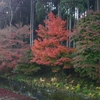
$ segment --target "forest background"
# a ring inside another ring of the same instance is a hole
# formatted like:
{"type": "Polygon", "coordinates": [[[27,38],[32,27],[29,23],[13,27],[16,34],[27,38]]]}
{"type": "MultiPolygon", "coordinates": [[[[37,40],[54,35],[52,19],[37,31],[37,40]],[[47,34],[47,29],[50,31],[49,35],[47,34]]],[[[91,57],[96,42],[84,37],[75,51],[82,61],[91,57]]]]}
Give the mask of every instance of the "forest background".
{"type": "MultiPolygon", "coordinates": [[[[63,76],[65,80],[66,75],[68,76],[73,75],[77,75],[83,77],[83,78],[88,77],[90,81],[91,79],[92,84],[98,83],[100,79],[100,39],[99,41],[100,35],[100,1],[98,0],[92,1],[94,0],[72,0],[72,2],[69,2],[69,0],[51,0],[53,1],[47,0],[49,1],[43,0],[1,0],[0,5],[0,15],[1,13],[0,20],[0,72],[1,76],[9,77],[8,76],[15,78],[19,73],[20,76],[18,80],[16,77],[17,81],[22,77],[22,73],[27,77],[31,77],[40,75],[39,81],[45,81],[45,78],[41,79],[41,75],[46,75],[51,76],[49,75],[54,75],[53,81],[56,81],[55,75],[62,76],[63,76]],[[52,11],[54,13],[49,13],[52,11]]],[[[69,79],[69,84],[74,84],[74,82],[72,78],[70,81],[69,79]]],[[[62,85],[58,82],[55,87],[58,87],[62,85]]],[[[80,88],[78,86],[78,91],[76,87],[76,91],[80,92],[80,88]]],[[[98,93],[99,96],[99,92],[95,92],[98,93]]],[[[64,87],[66,87],[65,84],[64,87]]]]}

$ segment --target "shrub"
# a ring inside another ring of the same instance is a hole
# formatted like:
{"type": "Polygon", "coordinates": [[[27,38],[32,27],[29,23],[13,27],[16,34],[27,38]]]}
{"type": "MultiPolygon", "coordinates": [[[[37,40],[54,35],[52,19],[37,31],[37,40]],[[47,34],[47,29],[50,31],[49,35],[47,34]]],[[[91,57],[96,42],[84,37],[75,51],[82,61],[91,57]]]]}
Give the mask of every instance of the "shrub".
{"type": "Polygon", "coordinates": [[[9,31],[9,27],[5,29],[0,30],[0,71],[6,72],[9,71],[10,68],[10,71],[16,67],[17,63],[18,63],[20,58],[23,56],[24,52],[30,48],[29,44],[28,44],[27,40],[29,37],[29,33],[28,35],[29,31],[29,26],[24,26],[22,27],[21,25],[21,28],[18,24],[15,28],[13,25],[12,32],[9,31]]]}
{"type": "Polygon", "coordinates": [[[17,65],[17,66],[13,71],[13,72],[18,74],[22,74],[22,73],[26,75],[32,75],[36,72],[38,72],[41,68],[38,64],[31,62],[31,59],[33,55],[32,56],[32,52],[33,51],[29,50],[27,51],[26,51],[22,57],[20,59],[17,65]]]}

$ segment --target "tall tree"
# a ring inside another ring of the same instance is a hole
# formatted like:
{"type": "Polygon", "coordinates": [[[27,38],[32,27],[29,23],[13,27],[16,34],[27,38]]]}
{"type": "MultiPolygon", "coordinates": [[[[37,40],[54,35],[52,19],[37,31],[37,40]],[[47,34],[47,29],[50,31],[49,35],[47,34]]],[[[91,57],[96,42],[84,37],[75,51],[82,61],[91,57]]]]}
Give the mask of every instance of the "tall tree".
{"type": "Polygon", "coordinates": [[[48,19],[44,21],[45,23],[45,27],[41,25],[39,25],[39,30],[35,31],[39,34],[37,34],[39,38],[34,40],[34,45],[32,47],[32,51],[34,56],[32,60],[33,62],[37,62],[36,63],[45,65],[50,66],[62,66],[62,68],[70,68],[71,62],[70,53],[74,51],[72,48],[68,48],[65,46],[60,44],[63,42],[69,39],[67,38],[68,34],[68,30],[66,30],[65,23],[66,25],[66,21],[64,21],[60,18],[53,15],[53,13],[51,13],[48,15],[48,19]]]}
{"type": "Polygon", "coordinates": [[[80,73],[82,77],[83,76],[88,76],[93,79],[100,79],[100,13],[96,12],[95,12],[91,11],[93,12],[88,12],[86,17],[85,15],[84,18],[80,19],[78,22],[76,30],[74,32],[74,36],[76,43],[76,52],[73,54],[75,54],[73,59],[73,63],[76,71],[80,73]]]}
{"type": "Polygon", "coordinates": [[[30,33],[31,31],[30,36],[30,46],[34,45],[33,44],[34,34],[35,30],[34,32],[35,28],[35,8],[36,0],[31,0],[31,7],[30,11],[31,9],[30,18],[30,31],[31,29],[30,33]]]}
{"type": "Polygon", "coordinates": [[[29,24],[30,18],[29,19],[30,15],[30,0],[29,1],[25,0],[2,0],[0,4],[0,13],[1,17],[0,15],[1,22],[0,20],[1,26],[0,28],[3,28],[7,26],[7,25],[10,26],[11,26],[11,23],[13,25],[20,22],[23,22],[23,25],[28,24],[29,24]]]}
{"type": "Polygon", "coordinates": [[[97,10],[99,13],[100,11],[100,0],[96,0],[97,10]]]}

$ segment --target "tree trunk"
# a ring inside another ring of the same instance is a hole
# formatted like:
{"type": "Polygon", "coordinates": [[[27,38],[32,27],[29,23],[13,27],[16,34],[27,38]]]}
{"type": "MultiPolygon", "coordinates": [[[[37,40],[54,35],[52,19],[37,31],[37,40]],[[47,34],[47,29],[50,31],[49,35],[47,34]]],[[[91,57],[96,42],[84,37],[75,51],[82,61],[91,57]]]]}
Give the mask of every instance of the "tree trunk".
{"type": "Polygon", "coordinates": [[[87,0],[87,5],[89,11],[90,8],[90,2],[91,1],[87,0]]]}
{"type": "Polygon", "coordinates": [[[34,27],[35,19],[34,21],[35,17],[35,0],[31,0],[31,7],[30,20],[30,33],[31,31],[30,36],[30,46],[34,45],[33,44],[34,36],[34,27]]]}
{"type": "Polygon", "coordinates": [[[60,0],[58,0],[58,16],[61,17],[60,6],[60,0]]]}
{"type": "Polygon", "coordinates": [[[10,6],[9,4],[10,8],[10,33],[12,30],[12,23],[13,15],[12,4],[12,0],[10,0],[10,6]]]}
{"type": "Polygon", "coordinates": [[[100,0],[97,0],[97,5],[96,3],[97,7],[97,12],[100,12],[100,0]]]}

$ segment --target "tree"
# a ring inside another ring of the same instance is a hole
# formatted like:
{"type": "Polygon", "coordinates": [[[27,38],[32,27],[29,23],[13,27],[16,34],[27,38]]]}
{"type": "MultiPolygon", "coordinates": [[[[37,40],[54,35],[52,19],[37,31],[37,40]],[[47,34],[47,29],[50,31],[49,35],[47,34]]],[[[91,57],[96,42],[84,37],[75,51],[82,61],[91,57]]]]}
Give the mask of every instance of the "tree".
{"type": "Polygon", "coordinates": [[[96,9],[99,13],[100,11],[100,0],[96,0],[96,8],[98,9],[96,9]]]}
{"type": "Polygon", "coordinates": [[[70,52],[71,53],[75,50],[71,48],[66,48],[68,47],[64,46],[63,42],[69,39],[66,37],[69,35],[69,31],[67,30],[66,29],[65,24],[66,26],[66,21],[64,21],[60,18],[56,16],[52,14],[52,12],[48,14],[48,19],[43,22],[45,22],[45,26],[41,25],[40,23],[39,28],[39,29],[35,31],[39,34],[37,34],[39,38],[34,40],[34,45],[32,47],[32,51],[34,56],[32,60],[32,62],[36,62],[36,63],[44,65],[51,66],[54,68],[53,66],[57,67],[58,68],[57,66],[62,66],[62,68],[70,68],[71,64],[70,52]]]}
{"type": "Polygon", "coordinates": [[[76,30],[74,32],[74,38],[76,42],[76,52],[74,54],[73,60],[73,64],[75,68],[75,70],[81,74],[81,76],[88,76],[93,79],[100,79],[100,13],[91,11],[87,13],[87,16],[79,20],[77,26],[76,30]]]}
{"type": "Polygon", "coordinates": [[[33,45],[34,35],[35,30],[34,32],[35,28],[35,9],[36,1],[35,0],[31,0],[31,7],[30,11],[31,9],[30,18],[30,31],[31,29],[30,38],[30,46],[32,46],[33,45]]]}
{"type": "Polygon", "coordinates": [[[1,19],[0,24],[0,28],[6,28],[4,27],[14,25],[19,22],[23,22],[23,25],[29,24],[30,20],[30,0],[1,0],[3,1],[0,0],[0,16],[1,14],[0,19],[1,19]]]}
{"type": "Polygon", "coordinates": [[[0,31],[0,70],[3,71],[1,70],[6,71],[8,71],[8,69],[14,69],[17,65],[17,64],[20,60],[20,59],[23,55],[25,52],[25,51],[29,49],[29,44],[27,42],[27,38],[30,38],[28,37],[29,33],[28,35],[29,31],[29,27],[27,26],[21,27],[17,25],[16,27],[13,27],[13,32],[9,32],[9,28],[8,28],[1,30],[0,31]]]}
{"type": "Polygon", "coordinates": [[[42,3],[38,0],[37,0],[36,7],[36,20],[38,24],[41,23],[39,24],[43,24],[43,20],[45,19],[46,14],[46,10],[43,3],[42,3]]]}

